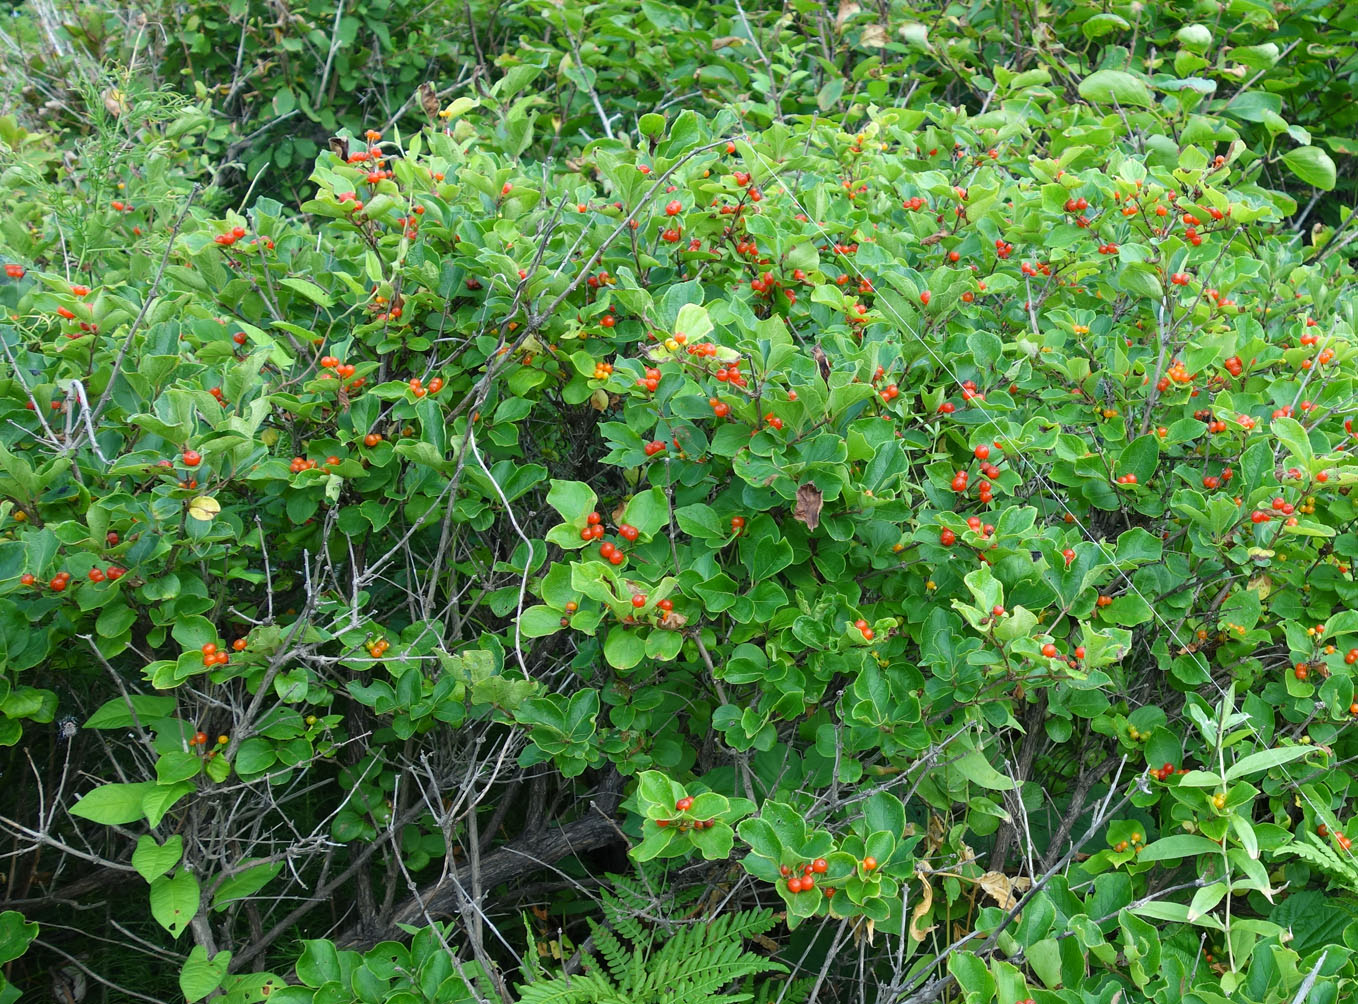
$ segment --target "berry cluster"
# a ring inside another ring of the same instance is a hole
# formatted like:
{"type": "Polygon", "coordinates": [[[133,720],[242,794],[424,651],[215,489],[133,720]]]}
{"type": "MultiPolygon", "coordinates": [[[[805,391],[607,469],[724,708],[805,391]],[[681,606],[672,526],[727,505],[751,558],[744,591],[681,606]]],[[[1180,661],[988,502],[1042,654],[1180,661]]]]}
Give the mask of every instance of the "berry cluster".
{"type": "Polygon", "coordinates": [[[246,231],[244,227],[237,226],[227,233],[216,235],[213,239],[215,243],[227,247],[234,245],[237,241],[246,235],[246,231]]]}
{"type": "MultiPolygon", "coordinates": [[[[661,818],[656,820],[656,825],[661,829],[673,826],[680,832],[684,832],[688,830],[701,831],[709,829],[716,825],[716,819],[697,820],[661,818]]],[[[692,808],[694,799],[688,795],[677,800],[675,804],[675,811],[682,813],[688,813],[692,808]]]]}
{"type": "MultiPolygon", "coordinates": [[[[813,876],[828,871],[828,862],[821,857],[808,864],[802,864],[794,868],[784,865],[780,867],[780,871],[786,880],[786,887],[788,891],[795,894],[814,891],[816,887],[816,881],[813,876]]],[[[827,896],[833,895],[834,890],[827,888],[825,892],[827,896]]]]}
{"type": "Polygon", "coordinates": [[[202,645],[201,649],[203,666],[208,667],[229,664],[230,655],[224,650],[220,650],[217,644],[209,642],[202,645]]]}

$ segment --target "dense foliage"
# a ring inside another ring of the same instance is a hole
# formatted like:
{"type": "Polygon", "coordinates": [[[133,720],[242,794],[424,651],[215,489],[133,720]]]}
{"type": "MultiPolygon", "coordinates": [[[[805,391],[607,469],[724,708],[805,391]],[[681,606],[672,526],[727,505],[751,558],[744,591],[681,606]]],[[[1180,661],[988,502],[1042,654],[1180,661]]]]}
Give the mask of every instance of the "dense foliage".
{"type": "Polygon", "coordinates": [[[1358,986],[1358,866],[1350,852],[1358,642],[1353,229],[1356,12],[1347,5],[1054,6],[1023,31],[1010,9],[624,4],[580,5],[175,6],[130,26],[114,12],[37,5],[0,39],[25,57],[17,113],[0,119],[8,213],[0,219],[0,752],[10,864],[0,930],[1,996],[320,1002],[870,999],[1018,1003],[1341,1000],[1358,986]]]}

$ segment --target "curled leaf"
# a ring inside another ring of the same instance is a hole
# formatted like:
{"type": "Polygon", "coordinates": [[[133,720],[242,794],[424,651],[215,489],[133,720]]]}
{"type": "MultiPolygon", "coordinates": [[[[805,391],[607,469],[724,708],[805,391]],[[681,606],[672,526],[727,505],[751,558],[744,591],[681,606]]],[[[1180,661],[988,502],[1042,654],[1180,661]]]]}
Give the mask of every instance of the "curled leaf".
{"type": "Polygon", "coordinates": [[[923,928],[917,927],[917,922],[932,910],[933,891],[932,887],[923,873],[916,873],[922,885],[921,894],[922,898],[913,908],[909,928],[909,933],[912,940],[916,942],[923,942],[928,934],[935,929],[936,925],[932,925],[923,928]]]}
{"type": "Polygon", "coordinates": [[[799,486],[793,511],[794,518],[804,523],[808,530],[815,530],[819,524],[823,503],[823,493],[814,484],[809,483],[799,486]]]}
{"type": "Polygon", "coordinates": [[[1002,909],[1008,910],[1012,908],[1016,901],[1009,877],[1002,872],[992,871],[986,873],[979,879],[978,884],[996,903],[1002,909]]]}
{"type": "Polygon", "coordinates": [[[430,119],[436,119],[440,110],[440,104],[434,88],[429,82],[422,82],[419,88],[419,97],[422,108],[430,119]]]}

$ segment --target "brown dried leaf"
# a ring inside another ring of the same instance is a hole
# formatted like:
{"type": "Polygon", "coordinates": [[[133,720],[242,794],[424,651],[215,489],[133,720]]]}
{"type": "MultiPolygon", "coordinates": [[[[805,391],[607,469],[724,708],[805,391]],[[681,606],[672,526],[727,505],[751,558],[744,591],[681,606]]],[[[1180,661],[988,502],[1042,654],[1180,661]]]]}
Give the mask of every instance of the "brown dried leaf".
{"type": "Polygon", "coordinates": [[[882,48],[888,43],[888,37],[886,29],[882,24],[872,24],[864,27],[860,35],[860,44],[864,46],[882,48]]]}
{"type": "Polygon", "coordinates": [[[917,922],[932,909],[933,891],[931,885],[922,873],[916,873],[922,884],[922,899],[917,903],[912,912],[909,928],[910,938],[916,942],[923,942],[929,933],[935,929],[937,925],[931,925],[925,928],[917,928],[917,922]]]}
{"type": "Polygon", "coordinates": [[[347,162],[350,154],[349,144],[346,138],[338,136],[330,137],[329,143],[329,147],[341,161],[347,162]]]}
{"type": "Polygon", "coordinates": [[[823,493],[815,485],[809,483],[799,486],[793,511],[793,517],[803,523],[809,531],[815,530],[819,524],[823,503],[823,493]]]}
{"type": "Polygon", "coordinates": [[[738,36],[724,36],[715,38],[711,41],[711,48],[714,50],[719,50],[726,47],[737,47],[745,45],[748,41],[744,37],[738,36]]]}
{"type": "Polygon", "coordinates": [[[590,404],[593,409],[600,412],[605,411],[609,406],[609,395],[601,388],[594,391],[590,399],[590,404]]]}
{"type": "Polygon", "coordinates": [[[851,17],[862,9],[859,3],[854,0],[840,0],[836,17],[835,24],[837,31],[843,32],[845,24],[851,17]]]}
{"type": "Polygon", "coordinates": [[[946,837],[946,825],[939,815],[931,814],[928,825],[926,837],[926,843],[929,853],[932,853],[942,846],[946,837]]]}
{"type": "Polygon", "coordinates": [[[440,106],[435,89],[429,82],[422,82],[419,88],[419,95],[420,103],[427,116],[432,120],[437,119],[440,110],[440,106]]]}
{"type": "Polygon", "coordinates": [[[115,117],[119,117],[127,111],[129,107],[123,92],[115,88],[109,88],[103,93],[102,98],[103,103],[108,112],[115,117]]]}
{"type": "Polygon", "coordinates": [[[979,880],[979,885],[990,897],[994,899],[999,907],[1006,910],[1011,909],[1016,902],[1011,882],[1008,876],[1001,872],[991,871],[984,874],[979,880]]]}
{"type": "Polygon", "coordinates": [[[813,357],[817,363],[821,374],[824,381],[828,382],[831,371],[831,367],[827,357],[821,346],[817,344],[812,349],[812,353],[813,357]]]}
{"type": "Polygon", "coordinates": [[[926,246],[932,246],[948,236],[947,231],[939,231],[922,239],[920,243],[926,246]]]}
{"type": "Polygon", "coordinates": [[[662,629],[679,631],[687,624],[688,620],[687,616],[681,613],[674,611],[662,612],[662,617],[659,625],[662,629]]]}

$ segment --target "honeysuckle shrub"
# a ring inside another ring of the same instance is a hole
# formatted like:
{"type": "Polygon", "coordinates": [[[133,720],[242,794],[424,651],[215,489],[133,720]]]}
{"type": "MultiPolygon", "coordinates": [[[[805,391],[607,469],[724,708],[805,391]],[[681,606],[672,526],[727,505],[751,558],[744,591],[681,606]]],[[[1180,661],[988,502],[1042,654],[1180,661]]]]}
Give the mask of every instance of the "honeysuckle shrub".
{"type": "MultiPolygon", "coordinates": [[[[717,905],[777,908],[785,961],[916,1002],[959,991],[967,1001],[1290,1000],[1307,981],[1316,1000],[1351,994],[1355,869],[1348,842],[1358,628],[1353,502],[1354,276],[1345,248],[1296,234],[1297,199],[1266,184],[1267,151],[1242,146],[1221,118],[1185,117],[1193,88],[1149,90],[1111,68],[1084,75],[1075,106],[1046,69],[998,69],[983,114],[921,98],[748,125],[735,111],[640,116],[633,137],[584,142],[570,159],[528,160],[530,74],[446,103],[422,131],[347,134],[317,157],[300,214],[269,198],[221,215],[160,148],[97,194],[62,183],[50,145],[10,127],[0,394],[0,631],[7,776],[6,827],[19,846],[62,856],[68,881],[121,880],[103,913],[185,962],[157,979],[194,1000],[484,1000],[567,960],[581,940],[595,853],[627,844],[633,866],[677,889],[712,886],[717,905]],[[560,864],[570,882],[523,892],[525,850],[560,864]],[[59,222],[75,205],[84,224],[78,246],[59,222]]],[[[12,897],[31,919],[42,896],[69,902],[35,875],[12,897]]],[[[0,925],[12,956],[36,935],[14,912],[0,925]]]]}

